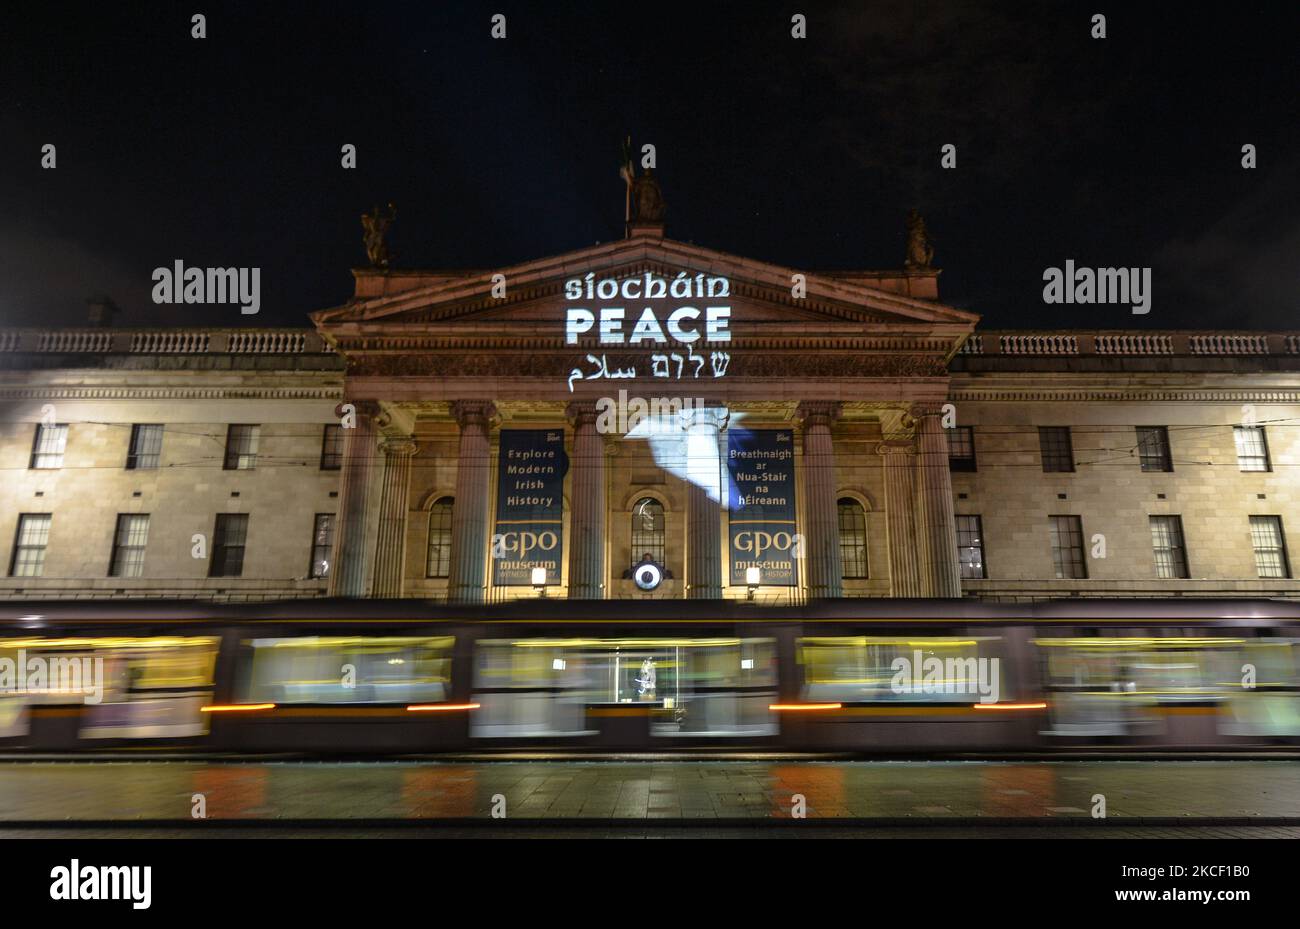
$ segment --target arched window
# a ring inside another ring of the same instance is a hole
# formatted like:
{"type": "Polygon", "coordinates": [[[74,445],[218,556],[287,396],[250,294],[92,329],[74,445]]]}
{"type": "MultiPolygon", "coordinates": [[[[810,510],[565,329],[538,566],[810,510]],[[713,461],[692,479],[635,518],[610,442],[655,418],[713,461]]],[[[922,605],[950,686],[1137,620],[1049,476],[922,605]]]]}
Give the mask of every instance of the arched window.
{"type": "Polygon", "coordinates": [[[442,497],[435,501],[429,510],[426,568],[426,578],[449,578],[452,528],[453,497],[442,497]]]}
{"type": "Polygon", "coordinates": [[[847,579],[868,578],[867,542],[865,512],[862,505],[854,499],[845,497],[838,500],[838,521],[843,577],[847,579]]]}
{"type": "Polygon", "coordinates": [[[653,497],[643,497],[635,503],[631,517],[631,560],[634,565],[640,562],[648,554],[653,561],[663,564],[665,557],[666,523],[663,505],[653,497]]]}

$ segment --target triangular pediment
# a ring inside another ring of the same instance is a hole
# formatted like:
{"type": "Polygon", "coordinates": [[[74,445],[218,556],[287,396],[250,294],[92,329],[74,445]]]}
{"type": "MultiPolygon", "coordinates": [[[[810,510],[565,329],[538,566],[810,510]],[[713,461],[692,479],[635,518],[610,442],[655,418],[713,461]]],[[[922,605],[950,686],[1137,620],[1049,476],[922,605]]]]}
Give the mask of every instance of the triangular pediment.
{"type": "MultiPolygon", "coordinates": [[[[551,326],[563,318],[567,283],[593,274],[595,279],[623,281],[648,274],[671,281],[680,277],[724,278],[729,302],[745,307],[742,326],[788,326],[793,331],[823,328],[880,333],[891,329],[965,334],[972,329],[979,316],[926,299],[894,291],[913,283],[933,286],[934,272],[901,272],[873,275],[892,287],[872,286],[873,272],[820,272],[780,266],[658,237],[635,237],[492,270],[456,272],[358,272],[359,296],[344,306],[315,313],[313,318],[325,336],[333,333],[489,330],[498,326],[551,326]],[[807,292],[798,298],[791,293],[800,274],[807,292]],[[493,296],[494,283],[505,283],[505,297],[493,296]]],[[[625,300],[621,295],[609,300],[579,300],[577,305],[628,305],[629,313],[646,301],[625,300]]]]}
{"type": "Polygon", "coordinates": [[[635,235],[629,239],[488,271],[458,272],[356,271],[358,296],[344,306],[313,314],[319,333],[347,360],[351,383],[394,396],[434,397],[469,390],[487,391],[490,396],[575,397],[600,390],[608,380],[638,379],[657,390],[707,390],[732,398],[770,391],[773,382],[792,377],[826,386],[866,377],[891,381],[896,396],[902,379],[947,379],[947,364],[973,330],[978,316],[911,293],[934,292],[936,271],[819,273],[765,263],[650,235],[635,235]],[[635,281],[648,290],[654,281],[655,296],[637,292],[635,281]],[[661,289],[680,282],[681,290],[661,289]]]}

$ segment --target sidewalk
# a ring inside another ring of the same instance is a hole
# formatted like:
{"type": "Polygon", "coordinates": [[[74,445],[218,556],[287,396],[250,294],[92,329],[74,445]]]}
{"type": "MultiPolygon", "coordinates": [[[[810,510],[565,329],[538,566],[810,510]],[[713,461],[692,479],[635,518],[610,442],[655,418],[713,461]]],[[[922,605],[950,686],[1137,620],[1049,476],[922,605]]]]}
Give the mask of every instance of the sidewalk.
{"type": "Polygon", "coordinates": [[[792,818],[801,805],[808,819],[907,823],[1012,820],[1094,822],[1093,810],[1104,796],[1106,819],[1169,820],[1192,826],[1199,820],[1300,821],[1300,761],[1233,761],[903,762],[602,762],[586,761],[462,763],[428,762],[103,762],[92,763],[0,762],[0,823],[127,821],[191,821],[196,795],[202,794],[208,820],[270,820],[427,821],[503,817],[509,820],[688,820],[745,821],[792,818]]]}

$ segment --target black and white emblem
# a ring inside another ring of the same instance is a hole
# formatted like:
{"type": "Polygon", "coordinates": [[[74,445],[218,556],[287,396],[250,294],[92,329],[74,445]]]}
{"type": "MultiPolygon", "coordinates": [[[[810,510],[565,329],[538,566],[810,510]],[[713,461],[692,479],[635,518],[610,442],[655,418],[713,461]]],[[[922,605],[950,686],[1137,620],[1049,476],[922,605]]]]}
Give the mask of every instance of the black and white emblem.
{"type": "Polygon", "coordinates": [[[657,589],[663,578],[663,572],[656,563],[643,563],[636,566],[633,575],[634,581],[638,588],[647,591],[657,589]]]}

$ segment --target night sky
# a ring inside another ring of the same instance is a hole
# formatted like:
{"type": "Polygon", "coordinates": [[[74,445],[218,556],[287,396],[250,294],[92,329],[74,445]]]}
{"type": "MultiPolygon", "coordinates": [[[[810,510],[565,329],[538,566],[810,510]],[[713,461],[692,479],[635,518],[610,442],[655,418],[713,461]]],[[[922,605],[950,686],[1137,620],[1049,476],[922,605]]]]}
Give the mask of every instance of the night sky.
{"type": "Polygon", "coordinates": [[[670,237],[806,270],[901,267],[906,209],[921,208],[934,240],[944,302],[983,314],[985,327],[1300,328],[1300,5],[1293,2],[1192,5],[1173,3],[858,3],[838,5],[599,3],[220,4],[199,0],[190,5],[5,3],[0,18],[0,325],[82,325],[88,295],[106,291],[124,308],[117,325],[307,325],[306,313],[343,303],[351,294],[350,268],[364,263],[359,214],[391,199],[399,209],[390,240],[398,268],[494,268],[622,237],[624,190],[617,172],[621,137],[656,144],[670,237]],[[1122,306],[1045,306],[1042,270],[1069,260],[1085,266],[1153,266],[1153,307],[1145,318],[1122,306]],[[180,259],[190,266],[260,266],[263,312],[243,317],[236,306],[153,306],[151,271],[180,259]],[[940,170],[939,147],[958,146],[958,169],[940,170]],[[508,39],[489,38],[492,13],[507,15],[508,39]],[[808,15],[808,39],[790,38],[792,13],[808,15]],[[1091,14],[1106,13],[1108,38],[1091,39],[1091,14]],[[1257,145],[1259,168],[1241,169],[1242,144],[1257,145]],[[190,38],[192,13],[207,15],[207,39],[190,38]],[[40,147],[57,145],[58,168],[41,170],[40,147]],[[358,169],[340,167],[342,144],[358,146],[358,169]]]}

